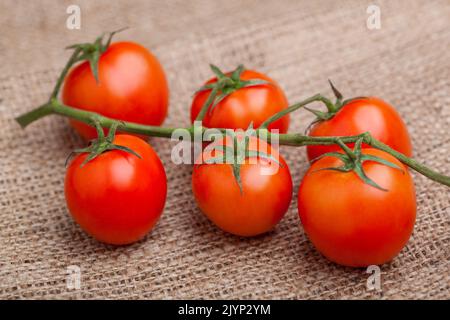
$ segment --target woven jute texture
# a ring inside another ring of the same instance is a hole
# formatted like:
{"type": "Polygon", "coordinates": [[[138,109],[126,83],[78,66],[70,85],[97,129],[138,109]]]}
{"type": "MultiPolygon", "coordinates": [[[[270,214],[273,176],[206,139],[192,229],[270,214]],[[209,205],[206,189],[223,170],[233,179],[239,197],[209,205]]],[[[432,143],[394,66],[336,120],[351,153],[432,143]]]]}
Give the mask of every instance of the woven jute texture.
{"type": "MultiPolygon", "coordinates": [[[[331,94],[326,81],[330,77],[346,96],[371,95],[382,97],[396,107],[406,121],[413,141],[415,157],[429,166],[450,175],[450,97],[450,6],[448,1],[400,1],[376,2],[381,8],[381,30],[369,30],[366,25],[368,1],[288,1],[284,2],[232,1],[221,4],[208,1],[180,2],[82,2],[85,31],[65,31],[54,26],[65,19],[64,6],[53,1],[39,2],[43,8],[33,8],[38,2],[2,1],[2,20],[0,96],[0,298],[109,298],[132,299],[216,298],[333,299],[450,298],[450,204],[449,189],[415,174],[418,211],[414,233],[405,248],[391,263],[381,266],[381,292],[367,290],[367,270],[341,267],[326,260],[311,246],[299,222],[295,193],[289,212],[273,232],[256,238],[244,239],[229,235],[215,228],[196,207],[191,191],[191,166],[175,166],[170,160],[171,142],[154,138],[149,140],[164,162],[168,178],[168,198],[163,216],[152,232],[143,240],[130,246],[114,247],[102,244],[89,237],[75,224],[66,210],[63,189],[65,159],[71,150],[84,144],[62,117],[48,117],[23,130],[13,121],[14,117],[45,101],[67,56],[62,48],[75,40],[89,41],[98,33],[128,25],[133,28],[117,38],[137,40],[153,50],[164,65],[171,87],[170,113],[165,125],[187,125],[192,93],[211,75],[207,63],[212,62],[225,69],[232,69],[239,63],[265,72],[278,81],[292,103],[318,92],[331,94]],[[68,290],[66,281],[68,266],[79,266],[81,273],[81,289],[68,290]],[[29,10],[29,15],[23,19],[18,16],[29,10]]],[[[296,189],[308,165],[303,148],[281,148],[290,166],[296,189]]],[[[291,131],[302,132],[313,117],[301,112],[292,117],[291,131]]]]}

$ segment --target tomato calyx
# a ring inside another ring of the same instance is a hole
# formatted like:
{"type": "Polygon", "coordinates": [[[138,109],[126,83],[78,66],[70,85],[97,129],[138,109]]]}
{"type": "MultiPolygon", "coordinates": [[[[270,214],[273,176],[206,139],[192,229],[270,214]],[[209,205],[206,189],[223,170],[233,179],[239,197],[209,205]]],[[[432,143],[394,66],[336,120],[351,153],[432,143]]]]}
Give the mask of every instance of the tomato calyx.
{"type": "Polygon", "coordinates": [[[92,43],[84,43],[76,44],[66,47],[66,49],[74,49],[76,52],[76,58],[73,63],[84,61],[88,61],[97,84],[99,83],[98,72],[98,64],[101,54],[105,52],[109,47],[111,43],[113,36],[128,28],[123,28],[118,30],[102,34],[92,43]],[[106,35],[107,36],[105,44],[103,42],[106,35]]]}
{"type": "Polygon", "coordinates": [[[203,86],[194,93],[196,94],[205,91],[211,91],[205,103],[197,116],[196,120],[203,120],[203,119],[207,112],[211,114],[218,104],[228,96],[234,92],[242,88],[262,85],[271,84],[268,81],[260,79],[241,80],[241,74],[245,69],[243,65],[240,65],[228,75],[221,71],[217,66],[210,64],[210,68],[217,78],[217,82],[210,83],[203,86]]]}
{"type": "Polygon", "coordinates": [[[250,137],[256,137],[256,131],[253,127],[253,123],[251,123],[248,129],[241,135],[237,134],[233,131],[227,130],[225,134],[225,138],[229,137],[234,145],[229,147],[226,142],[223,144],[214,146],[211,151],[219,151],[210,158],[204,160],[203,164],[231,164],[233,171],[233,175],[239,187],[241,194],[243,194],[243,190],[240,171],[241,171],[241,165],[245,163],[246,159],[251,158],[258,158],[276,162],[278,165],[283,166],[274,156],[258,149],[254,150],[249,149],[250,143],[250,137]]]}
{"type": "Polygon", "coordinates": [[[330,120],[332,118],[346,105],[352,101],[365,98],[361,96],[348,99],[344,100],[343,96],[339,90],[335,87],[331,80],[328,79],[331,88],[336,99],[334,103],[329,99],[321,95],[318,100],[325,104],[327,111],[322,111],[314,109],[309,108],[305,106],[304,109],[314,114],[316,118],[308,127],[306,131],[313,125],[319,122],[330,120]]]}
{"type": "Polygon", "coordinates": [[[314,159],[313,158],[313,162],[325,157],[329,156],[339,158],[343,163],[343,165],[338,167],[329,167],[316,170],[316,171],[327,170],[331,170],[346,173],[354,171],[357,175],[363,182],[368,184],[380,190],[384,191],[388,191],[388,190],[380,186],[374,181],[367,176],[362,166],[365,161],[371,161],[376,162],[389,167],[399,170],[403,172],[402,168],[395,164],[389,161],[379,157],[372,155],[362,153],[362,145],[364,138],[362,137],[356,141],[353,151],[345,143],[338,139],[337,142],[342,149],[343,149],[344,153],[336,152],[329,152],[322,155],[314,159]]]}
{"type": "Polygon", "coordinates": [[[89,154],[82,163],[80,167],[82,167],[90,161],[91,161],[101,154],[108,151],[113,150],[120,150],[134,155],[139,158],[141,158],[141,156],[133,150],[125,146],[117,145],[113,143],[116,131],[119,126],[119,122],[113,122],[110,128],[107,136],[104,135],[104,131],[99,122],[99,121],[94,118],[93,120],[98,136],[98,138],[91,141],[88,147],[74,150],[68,157],[66,161],[66,167],[68,162],[72,155],[80,153],[87,153],[89,154]]]}

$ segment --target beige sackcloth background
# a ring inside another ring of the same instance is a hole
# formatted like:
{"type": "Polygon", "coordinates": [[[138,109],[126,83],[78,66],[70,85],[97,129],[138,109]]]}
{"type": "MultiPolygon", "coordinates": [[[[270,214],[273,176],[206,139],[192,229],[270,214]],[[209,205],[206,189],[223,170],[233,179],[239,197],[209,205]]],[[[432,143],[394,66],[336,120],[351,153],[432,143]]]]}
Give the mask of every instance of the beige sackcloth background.
{"type": "MultiPolygon", "coordinates": [[[[407,123],[413,141],[415,157],[440,172],[450,174],[450,97],[450,5],[449,1],[213,1],[44,1],[0,0],[0,125],[0,298],[48,298],[192,299],[197,298],[280,299],[362,298],[366,299],[425,298],[450,299],[450,275],[450,196],[449,189],[414,173],[418,209],[415,230],[407,246],[391,263],[381,266],[381,292],[367,290],[367,270],[341,267],[328,261],[315,251],[303,232],[297,214],[296,193],[285,217],[272,233],[255,238],[243,239],[221,232],[205,218],[195,205],[190,186],[191,166],[174,166],[170,159],[171,144],[164,140],[150,139],[165,165],[169,187],[165,212],[155,229],[139,243],[119,248],[98,243],[88,236],[72,221],[65,207],[63,188],[65,159],[71,150],[84,144],[63,119],[55,116],[44,119],[23,130],[13,121],[14,117],[44,102],[69,54],[62,49],[69,44],[93,40],[99,33],[127,26],[131,28],[116,38],[138,41],[153,51],[164,65],[170,84],[171,93],[170,114],[165,125],[187,125],[192,93],[211,75],[208,65],[210,61],[227,70],[242,64],[267,73],[283,86],[291,103],[319,92],[331,94],[326,81],[330,77],[346,96],[371,95],[382,97],[396,107],[407,123]],[[81,6],[81,30],[66,30],[66,8],[70,3],[81,6]],[[381,30],[367,29],[367,6],[377,4],[381,11],[381,30]],[[66,279],[68,266],[79,266],[81,274],[81,289],[68,290],[66,279]]],[[[289,163],[296,190],[307,167],[304,148],[283,148],[282,152],[289,163]]],[[[313,117],[301,111],[292,118],[290,131],[302,132],[313,117]]]]}

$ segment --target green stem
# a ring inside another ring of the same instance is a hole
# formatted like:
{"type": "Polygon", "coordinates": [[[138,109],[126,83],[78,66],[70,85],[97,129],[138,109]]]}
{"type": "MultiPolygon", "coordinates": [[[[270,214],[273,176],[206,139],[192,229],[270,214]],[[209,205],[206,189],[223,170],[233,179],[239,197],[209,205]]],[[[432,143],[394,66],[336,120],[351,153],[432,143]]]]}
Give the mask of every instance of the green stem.
{"type": "MultiPolygon", "coordinates": [[[[391,148],[385,144],[375,139],[368,132],[359,135],[340,137],[314,137],[297,134],[278,134],[276,138],[281,145],[299,146],[318,145],[332,145],[339,144],[338,140],[344,143],[356,143],[359,139],[363,138],[363,143],[390,154],[409,167],[430,179],[446,186],[450,187],[450,177],[439,173],[413,159],[408,157],[401,153],[391,148]]],[[[271,133],[268,140],[274,139],[275,134],[271,133]]]]}
{"type": "Polygon", "coordinates": [[[58,94],[66,76],[73,64],[74,64],[78,61],[81,50],[80,48],[76,48],[65,66],[57,80],[56,84],[52,92],[51,97],[50,99],[55,98],[57,98],[58,94]]]}
{"type": "MultiPolygon", "coordinates": [[[[364,143],[378,149],[387,152],[409,167],[434,181],[450,187],[450,177],[441,174],[410,158],[375,139],[368,133],[358,135],[341,137],[314,137],[298,134],[278,134],[268,132],[268,140],[277,139],[281,145],[299,146],[297,147],[312,145],[335,145],[341,143],[355,143],[362,138],[364,143]]],[[[96,113],[70,107],[60,103],[57,99],[52,99],[51,102],[41,106],[21,116],[16,119],[23,128],[37,120],[51,114],[57,114],[92,125],[93,118],[103,127],[108,128],[118,121],[96,113]]],[[[151,126],[128,122],[121,122],[120,126],[120,130],[126,132],[156,137],[171,138],[173,132],[179,128],[174,128],[155,126],[151,126]]],[[[267,130],[263,128],[258,130],[267,130]]],[[[189,130],[192,128],[185,128],[189,130]]]]}
{"type": "MultiPolygon", "coordinates": [[[[102,127],[106,128],[110,128],[117,120],[109,118],[93,112],[83,110],[70,107],[62,104],[58,102],[53,103],[53,107],[54,113],[78,120],[87,124],[92,125],[92,120],[96,119],[102,127]]],[[[152,126],[129,122],[121,122],[120,129],[121,131],[125,131],[130,133],[139,134],[156,137],[171,138],[172,134],[177,128],[164,127],[158,126],[152,126]]]]}
{"type": "MultiPolygon", "coordinates": [[[[80,121],[92,126],[94,118],[100,125],[105,128],[109,128],[118,121],[104,116],[97,113],[70,107],[63,104],[54,98],[51,102],[46,104],[16,118],[16,121],[24,128],[28,125],[37,120],[51,114],[56,114],[80,121]]],[[[120,130],[131,133],[157,137],[171,138],[172,134],[177,128],[144,125],[130,122],[124,122],[120,121],[120,130]]]]}
{"type": "Polygon", "coordinates": [[[424,165],[417,161],[412,158],[410,158],[399,152],[391,148],[385,144],[371,137],[370,136],[369,141],[364,141],[373,147],[381,150],[386,152],[390,154],[408,166],[416,171],[432,180],[450,187],[450,177],[441,174],[424,165]]]}
{"type": "Polygon", "coordinates": [[[207,112],[209,108],[213,102],[217,95],[219,88],[219,84],[215,85],[201,109],[196,118],[195,121],[202,121],[206,115],[207,112]]]}
{"type": "MultiPolygon", "coordinates": [[[[74,64],[82,59],[79,54],[83,52],[81,46],[75,46],[75,50],[62,71],[53,90],[49,102],[31,111],[16,118],[17,122],[24,128],[33,122],[50,114],[57,114],[92,125],[93,119],[102,127],[109,128],[115,124],[117,124],[117,120],[106,117],[96,113],[70,107],[63,104],[57,100],[62,84],[70,69],[74,64]]],[[[346,137],[313,137],[297,134],[276,134],[280,144],[297,146],[316,145],[327,145],[347,143],[353,143],[362,138],[364,143],[384,151],[392,155],[411,168],[437,182],[450,186],[450,177],[442,175],[412,159],[396,151],[365,133],[361,135],[346,137]]],[[[126,132],[150,136],[159,137],[170,138],[177,128],[170,128],[155,126],[151,126],[128,122],[121,122],[120,130],[126,132]]],[[[325,104],[329,112],[333,113],[337,111],[337,106],[324,96],[317,94],[278,113],[266,120],[261,126],[261,130],[267,131],[267,127],[273,122],[290,113],[314,101],[319,101],[325,104]]],[[[210,106],[216,98],[217,94],[224,84],[220,83],[221,79],[218,75],[218,83],[212,90],[208,98],[196,118],[199,121],[203,120],[210,106]]],[[[275,133],[268,133],[269,140],[274,137],[275,133]]],[[[186,129],[192,131],[192,127],[186,129]]]]}
{"type": "Polygon", "coordinates": [[[20,125],[23,129],[24,128],[33,122],[48,115],[53,114],[54,112],[50,103],[45,103],[47,104],[42,105],[35,109],[27,113],[23,114],[16,118],[16,120],[20,125]]]}
{"type": "Polygon", "coordinates": [[[240,76],[244,70],[244,65],[239,65],[229,76],[221,71],[218,67],[211,64],[210,66],[212,71],[216,75],[217,81],[215,82],[204,85],[197,93],[202,91],[209,90],[210,92],[207,99],[201,108],[195,120],[196,121],[202,121],[208,112],[212,112],[215,107],[224,99],[237,90],[247,87],[255,86],[270,83],[265,80],[259,79],[240,80],[240,76]]]}
{"type": "Polygon", "coordinates": [[[324,96],[320,94],[317,100],[317,101],[324,103],[327,108],[329,113],[333,114],[338,111],[338,107],[327,98],[324,96]]]}
{"type": "Polygon", "coordinates": [[[346,144],[340,140],[338,140],[338,144],[347,155],[350,158],[348,159],[356,160],[357,158],[356,154],[346,145],[348,144],[346,144]]]}
{"type": "Polygon", "coordinates": [[[263,122],[260,126],[260,128],[264,128],[267,129],[270,124],[278,120],[284,116],[297,110],[300,108],[304,107],[306,105],[316,101],[321,101],[322,103],[324,98],[321,94],[317,94],[313,96],[293,105],[275,114],[263,122]]]}

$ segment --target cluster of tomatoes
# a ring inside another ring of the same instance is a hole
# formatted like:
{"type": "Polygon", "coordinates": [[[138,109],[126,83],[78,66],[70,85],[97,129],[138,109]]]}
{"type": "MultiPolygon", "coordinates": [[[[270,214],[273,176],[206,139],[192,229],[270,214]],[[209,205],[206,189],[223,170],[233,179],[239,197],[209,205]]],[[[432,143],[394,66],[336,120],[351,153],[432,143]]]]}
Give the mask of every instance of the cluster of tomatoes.
{"type": "MultiPolygon", "coordinates": [[[[364,266],[384,263],[395,257],[408,241],[414,226],[416,211],[414,184],[407,170],[397,159],[382,151],[365,147],[354,151],[356,155],[365,157],[360,172],[383,189],[365,183],[354,170],[346,170],[343,157],[323,154],[341,151],[339,146],[309,145],[307,151],[311,166],[304,176],[298,191],[298,212],[306,234],[321,253],[334,262],[350,266],[364,266]],[[371,160],[374,156],[396,166],[395,167],[371,160]]],[[[166,173],[159,157],[149,144],[140,137],[127,134],[116,134],[111,143],[122,148],[112,148],[88,161],[89,153],[82,153],[73,158],[67,169],[65,191],[68,209],[78,224],[88,233],[100,241],[117,245],[129,244],[143,238],[155,225],[163,212],[167,191],[166,173]]],[[[98,83],[93,75],[90,64],[83,62],[74,67],[66,77],[61,98],[65,104],[75,108],[92,111],[113,119],[149,125],[161,125],[167,115],[169,90],[162,66],[150,52],[139,44],[128,42],[118,42],[110,45],[98,60],[98,83]]],[[[227,164],[204,163],[193,165],[192,190],[199,208],[215,225],[227,232],[244,237],[258,235],[272,230],[283,217],[290,206],[293,192],[292,178],[288,165],[276,149],[266,143],[265,150],[269,156],[278,159],[279,169],[272,175],[263,174],[261,168],[269,162],[242,163],[239,167],[239,184],[236,180],[235,166],[227,164]]],[[[370,132],[373,137],[405,155],[411,155],[411,145],[407,130],[401,118],[391,106],[377,98],[359,98],[350,101],[328,118],[316,122],[309,131],[310,136],[346,136],[370,132]]],[[[240,82],[260,80],[266,84],[237,87],[217,101],[203,119],[203,126],[214,128],[247,129],[251,123],[257,129],[267,118],[289,107],[286,96],[277,83],[265,75],[255,71],[243,70],[238,76],[240,82]]],[[[191,106],[191,121],[195,120],[211,94],[216,77],[206,82],[203,90],[196,93],[191,106]]],[[[87,139],[97,138],[96,129],[72,119],[72,125],[80,135],[87,139]]],[[[291,119],[287,115],[270,124],[268,129],[286,133],[291,119]]],[[[217,146],[227,146],[231,140],[224,138],[214,141],[217,146]]],[[[262,145],[263,141],[249,144],[249,151],[262,145]]],[[[258,157],[258,152],[248,152],[246,158],[258,157]]],[[[204,154],[206,160],[212,154],[204,154]]]]}

